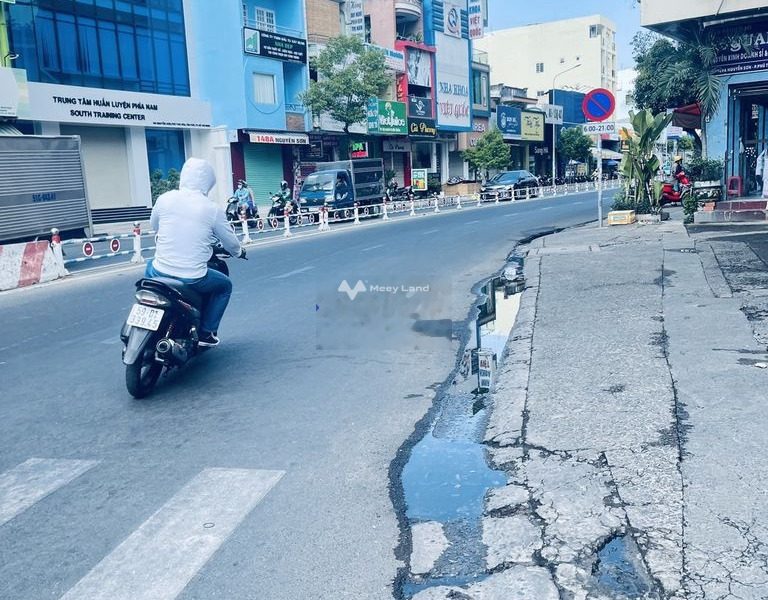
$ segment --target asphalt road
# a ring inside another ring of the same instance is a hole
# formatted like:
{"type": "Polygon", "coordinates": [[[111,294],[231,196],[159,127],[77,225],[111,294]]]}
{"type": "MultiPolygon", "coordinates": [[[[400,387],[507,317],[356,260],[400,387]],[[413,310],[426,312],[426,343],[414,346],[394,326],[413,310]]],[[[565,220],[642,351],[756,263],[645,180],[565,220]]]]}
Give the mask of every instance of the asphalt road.
{"type": "Polygon", "coordinates": [[[132,285],[141,271],[137,266],[77,276],[46,286],[0,294],[0,597],[4,600],[166,599],[293,600],[300,598],[389,599],[398,591],[396,581],[409,547],[399,475],[408,452],[429,421],[433,401],[454,367],[477,285],[498,270],[518,239],[596,219],[595,192],[568,197],[449,211],[252,247],[249,262],[229,261],[236,290],[220,331],[223,344],[161,382],[152,398],[137,402],[126,393],[118,332],[132,301],[132,285]],[[371,311],[353,312],[337,290],[342,280],[384,286],[406,284],[429,289],[423,299],[362,295],[371,311]]]}

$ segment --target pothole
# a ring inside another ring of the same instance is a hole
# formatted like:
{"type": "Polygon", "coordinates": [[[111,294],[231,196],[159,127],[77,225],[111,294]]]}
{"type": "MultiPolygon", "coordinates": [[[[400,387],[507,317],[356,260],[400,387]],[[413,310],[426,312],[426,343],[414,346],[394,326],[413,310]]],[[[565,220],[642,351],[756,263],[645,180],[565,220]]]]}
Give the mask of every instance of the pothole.
{"type": "Polygon", "coordinates": [[[482,542],[482,518],[488,489],[506,486],[506,473],[489,468],[483,439],[488,418],[485,395],[491,387],[508,338],[516,318],[524,282],[522,278],[522,260],[509,264],[502,277],[495,278],[482,288],[484,302],[478,306],[478,318],[470,326],[470,337],[458,371],[447,392],[437,400],[435,418],[424,437],[413,446],[401,476],[406,508],[406,519],[412,531],[413,550],[411,567],[402,584],[402,596],[407,599],[428,588],[441,585],[462,587],[486,578],[485,548],[482,542]],[[427,536],[417,533],[416,529],[433,533],[427,536]]]}
{"type": "Polygon", "coordinates": [[[653,585],[642,562],[639,549],[633,538],[627,534],[612,539],[597,553],[598,559],[593,573],[595,580],[595,591],[617,600],[633,600],[637,599],[652,600],[658,599],[658,595],[653,589],[653,585]]]}

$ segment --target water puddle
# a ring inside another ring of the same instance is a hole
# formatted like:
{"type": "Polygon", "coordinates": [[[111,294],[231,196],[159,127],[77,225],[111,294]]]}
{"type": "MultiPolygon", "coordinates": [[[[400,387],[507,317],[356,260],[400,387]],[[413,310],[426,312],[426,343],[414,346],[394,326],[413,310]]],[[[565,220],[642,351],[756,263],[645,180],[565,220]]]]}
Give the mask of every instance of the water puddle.
{"type": "Polygon", "coordinates": [[[630,535],[616,537],[603,547],[598,553],[599,560],[594,575],[596,582],[596,591],[604,594],[609,593],[611,598],[642,599],[653,600],[659,596],[653,591],[653,587],[640,558],[640,553],[638,547],[630,535]]]}
{"type": "Polygon", "coordinates": [[[485,495],[490,488],[503,486],[508,482],[505,473],[491,469],[487,464],[485,447],[482,443],[488,417],[485,401],[519,308],[519,293],[522,289],[522,262],[508,266],[504,277],[495,278],[482,288],[485,302],[479,306],[477,319],[470,328],[470,337],[457,374],[448,392],[438,400],[436,417],[425,436],[412,448],[409,459],[402,472],[402,482],[409,525],[428,522],[440,524],[447,544],[427,573],[410,573],[403,586],[403,597],[410,598],[427,588],[439,585],[464,586],[486,578],[481,526],[485,495]]]}

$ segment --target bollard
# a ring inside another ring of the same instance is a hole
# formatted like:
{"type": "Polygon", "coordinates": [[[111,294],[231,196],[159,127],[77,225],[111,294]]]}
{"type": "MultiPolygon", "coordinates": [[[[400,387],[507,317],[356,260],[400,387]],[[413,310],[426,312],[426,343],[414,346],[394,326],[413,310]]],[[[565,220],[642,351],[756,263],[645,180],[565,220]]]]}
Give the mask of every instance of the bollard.
{"type": "Polygon", "coordinates": [[[246,215],[241,213],[241,221],[243,237],[241,243],[247,244],[252,242],[249,233],[249,229],[246,215]]]}
{"type": "Polygon", "coordinates": [[[390,219],[388,215],[387,205],[387,201],[388,200],[384,199],[383,204],[383,215],[382,220],[386,221],[390,219]]]}
{"type": "Polygon", "coordinates": [[[434,211],[435,213],[439,213],[440,212],[439,203],[439,197],[440,196],[436,195],[434,197],[434,211]]]}
{"type": "Polygon", "coordinates": [[[353,211],[354,211],[354,219],[353,224],[356,225],[360,225],[361,223],[359,219],[359,213],[358,204],[359,203],[355,202],[353,211]]]}
{"type": "Polygon", "coordinates": [[[494,204],[498,204],[497,205],[500,203],[499,197],[501,193],[502,192],[497,192],[494,204]]]}
{"type": "Polygon", "coordinates": [[[410,201],[410,212],[409,216],[413,217],[414,216],[416,215],[415,211],[415,207],[414,200],[413,196],[411,196],[410,201]]]}
{"type": "Polygon", "coordinates": [[[63,250],[62,252],[60,233],[57,228],[51,228],[51,245],[54,256],[59,278],[69,274],[68,270],[64,267],[63,250]]]}
{"type": "Polygon", "coordinates": [[[329,211],[327,206],[321,206],[319,215],[320,219],[320,223],[318,231],[329,231],[330,229],[328,219],[328,215],[329,211]]]}
{"type": "Polygon", "coordinates": [[[290,206],[286,206],[284,213],[284,232],[283,237],[290,237],[293,235],[290,230],[290,215],[292,210],[290,206]]]}
{"type": "Polygon", "coordinates": [[[477,203],[477,207],[480,207],[481,205],[481,195],[479,192],[475,192],[477,203]]]}
{"type": "Polygon", "coordinates": [[[458,195],[456,197],[456,209],[458,210],[462,209],[461,201],[461,197],[462,196],[458,195]]]}
{"type": "Polygon", "coordinates": [[[141,238],[141,231],[140,224],[137,220],[133,224],[133,249],[134,253],[130,261],[131,263],[142,264],[146,261],[142,255],[141,238]]]}

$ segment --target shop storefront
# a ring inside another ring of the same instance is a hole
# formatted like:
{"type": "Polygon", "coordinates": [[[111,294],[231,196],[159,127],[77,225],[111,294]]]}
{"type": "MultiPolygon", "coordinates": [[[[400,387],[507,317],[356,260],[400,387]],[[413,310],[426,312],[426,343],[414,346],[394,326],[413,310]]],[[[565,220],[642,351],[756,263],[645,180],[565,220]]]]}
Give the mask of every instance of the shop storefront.
{"type": "Polygon", "coordinates": [[[187,156],[192,154],[194,149],[208,146],[207,136],[211,125],[210,106],[206,103],[184,97],[29,82],[28,87],[29,99],[28,122],[35,133],[46,135],[79,135],[81,139],[87,187],[91,209],[111,208],[148,207],[152,204],[150,174],[159,169],[165,178],[171,168],[179,170],[187,156]]]}

